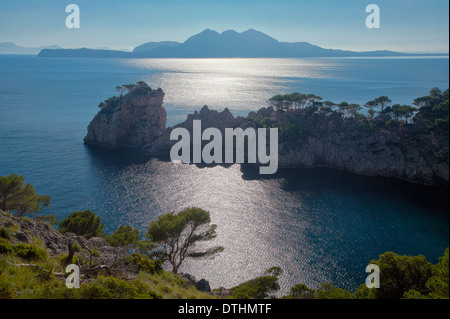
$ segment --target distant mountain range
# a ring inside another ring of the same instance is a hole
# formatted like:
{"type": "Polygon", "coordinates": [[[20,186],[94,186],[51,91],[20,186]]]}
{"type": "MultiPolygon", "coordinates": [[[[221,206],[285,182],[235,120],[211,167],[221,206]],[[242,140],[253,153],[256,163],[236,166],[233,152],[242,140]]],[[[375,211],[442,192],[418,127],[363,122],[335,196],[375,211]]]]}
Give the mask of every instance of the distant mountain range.
{"type": "Polygon", "coordinates": [[[39,53],[39,57],[116,58],[238,58],[283,58],[306,57],[372,57],[395,56],[408,56],[414,54],[409,54],[384,50],[359,52],[343,50],[327,49],[305,42],[281,42],[259,31],[252,29],[240,33],[230,30],[219,33],[213,30],[207,29],[193,36],[182,43],[172,41],[154,42],[149,42],[136,47],[132,52],[113,50],[100,50],[83,48],[79,49],[44,49],[39,53]]]}
{"type": "Polygon", "coordinates": [[[42,51],[40,50],[47,49],[61,49],[61,47],[57,45],[46,46],[40,47],[24,47],[18,46],[12,42],[3,42],[5,43],[0,43],[0,54],[37,54],[42,51]]]}

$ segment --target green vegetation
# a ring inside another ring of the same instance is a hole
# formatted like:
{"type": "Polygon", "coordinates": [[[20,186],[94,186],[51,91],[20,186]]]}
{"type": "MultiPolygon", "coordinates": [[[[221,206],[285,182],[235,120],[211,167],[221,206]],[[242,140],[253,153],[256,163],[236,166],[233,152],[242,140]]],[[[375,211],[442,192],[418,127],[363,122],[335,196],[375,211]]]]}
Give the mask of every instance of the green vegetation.
{"type": "Polygon", "coordinates": [[[69,232],[82,236],[88,239],[92,237],[99,237],[103,235],[103,229],[104,225],[101,223],[101,219],[92,212],[88,210],[86,211],[78,211],[73,213],[66,218],[61,223],[59,227],[59,231],[63,234],[69,232]]]}
{"type": "Polygon", "coordinates": [[[10,230],[5,227],[1,226],[0,229],[0,238],[7,239],[11,239],[11,234],[10,230]]]}
{"type": "MultiPolygon", "coordinates": [[[[427,96],[415,99],[413,105],[395,104],[386,96],[381,96],[365,103],[364,108],[357,104],[344,101],[337,103],[330,101],[322,101],[322,98],[311,94],[294,93],[274,96],[268,101],[275,111],[268,109],[263,109],[248,117],[248,125],[267,128],[272,127],[279,127],[280,143],[289,145],[287,149],[295,149],[301,147],[305,142],[312,143],[317,139],[321,141],[323,137],[328,144],[334,137],[343,143],[353,140],[370,140],[371,135],[379,138],[381,146],[384,140],[397,138],[407,151],[418,150],[432,167],[435,163],[448,163],[449,157],[448,137],[449,133],[449,91],[442,92],[439,88],[433,88],[427,96]]],[[[435,179],[440,179],[443,185],[449,182],[440,176],[435,179]]],[[[365,152],[364,146],[362,142],[357,151],[365,152]]],[[[379,154],[374,149],[373,155],[379,154]]]]}
{"type": "MultiPolygon", "coordinates": [[[[55,272],[54,269],[63,269],[68,263],[75,263],[84,269],[90,270],[99,264],[92,263],[92,257],[99,256],[100,252],[70,241],[67,255],[51,256],[41,239],[35,238],[29,243],[15,241],[15,234],[21,229],[17,219],[12,221],[11,211],[20,216],[20,220],[28,223],[29,219],[22,216],[24,212],[35,212],[31,209],[21,210],[32,202],[34,209],[41,196],[37,195],[31,185],[23,185],[24,178],[16,175],[1,178],[1,203],[8,211],[0,213],[0,217],[10,219],[0,227],[0,298],[105,298],[109,299],[144,298],[150,299],[167,298],[217,298],[254,299],[275,298],[280,288],[278,281],[283,272],[279,267],[270,268],[263,276],[255,278],[229,289],[221,288],[212,293],[201,292],[181,277],[176,274],[186,257],[198,258],[212,256],[222,251],[223,247],[218,246],[203,250],[196,250],[196,244],[214,239],[216,235],[216,225],[212,224],[209,212],[195,207],[187,208],[177,213],[173,212],[160,216],[151,222],[145,235],[145,239],[141,241],[139,231],[130,226],[121,226],[110,235],[104,233],[101,218],[89,210],[73,212],[59,224],[59,232],[64,233],[71,232],[86,238],[103,237],[112,247],[124,247],[128,250],[125,265],[138,272],[133,278],[126,279],[123,269],[115,272],[107,271],[108,277],[104,272],[88,274],[84,277],[80,289],[69,289],[65,287],[64,274],[55,272]],[[166,262],[172,266],[172,272],[165,271],[162,266],[166,262]],[[82,254],[83,249],[88,249],[90,257],[82,254]]],[[[316,291],[300,283],[291,288],[290,293],[282,298],[295,299],[449,299],[449,249],[447,248],[437,264],[433,265],[422,256],[401,256],[391,252],[386,252],[370,262],[379,266],[381,276],[380,289],[369,289],[363,284],[353,293],[324,282],[316,291]]],[[[438,114],[426,107],[426,111],[422,114],[420,110],[416,116],[427,125],[433,126],[440,117],[441,108],[449,104],[435,96],[433,107],[438,114]]],[[[39,224],[49,222],[55,224],[56,220],[54,216],[41,216],[34,221],[39,224]]],[[[292,134],[296,134],[298,127],[292,126],[292,134]]],[[[389,106],[385,106],[384,111],[389,110],[389,106]]],[[[45,195],[45,203],[49,203],[45,195]]]]}
{"type": "Polygon", "coordinates": [[[152,274],[153,274],[160,271],[163,263],[161,260],[152,260],[149,258],[138,253],[134,252],[129,256],[129,258],[128,263],[137,266],[139,270],[152,274]]]}
{"type": "Polygon", "coordinates": [[[33,242],[29,244],[22,243],[14,244],[4,238],[0,238],[0,254],[13,254],[16,256],[28,261],[42,261],[48,259],[48,253],[46,249],[40,240],[35,238],[33,242]]]}
{"type": "Polygon", "coordinates": [[[364,283],[353,294],[347,290],[335,287],[327,283],[323,284],[316,290],[310,288],[303,284],[299,284],[292,287],[289,295],[284,297],[290,299],[449,299],[449,249],[447,248],[444,255],[436,265],[427,262],[424,256],[404,256],[398,255],[392,252],[387,252],[381,255],[378,260],[372,260],[370,264],[375,264],[379,266],[380,272],[380,288],[376,289],[368,289],[364,283]]]}
{"type": "Polygon", "coordinates": [[[277,267],[273,267],[266,271],[265,275],[248,281],[237,286],[231,289],[231,295],[227,298],[236,299],[258,299],[275,298],[274,294],[280,289],[278,281],[279,277],[282,273],[281,268],[277,267]]]}
{"type": "Polygon", "coordinates": [[[50,203],[50,197],[37,194],[34,187],[30,184],[25,184],[25,178],[14,174],[7,176],[0,176],[0,210],[13,212],[20,217],[27,213],[31,214],[41,210],[43,206],[49,207],[50,203]]]}
{"type": "Polygon", "coordinates": [[[140,237],[139,230],[135,229],[131,226],[126,226],[120,225],[118,229],[111,235],[104,235],[106,240],[111,246],[116,247],[121,247],[128,246],[130,247],[136,245],[139,241],[140,237]]]}
{"type": "Polygon", "coordinates": [[[211,224],[210,213],[199,208],[192,207],[183,210],[178,213],[173,212],[160,216],[151,223],[145,236],[150,242],[155,244],[155,249],[148,253],[165,262],[166,260],[171,264],[173,273],[177,273],[181,265],[186,257],[198,258],[212,256],[223,250],[223,247],[214,247],[204,251],[195,251],[194,249],[197,243],[214,239],[216,236],[216,225],[211,224]]]}
{"type": "Polygon", "coordinates": [[[322,98],[313,94],[302,94],[298,92],[286,95],[277,95],[268,100],[274,106],[276,110],[287,110],[285,111],[301,109],[302,111],[306,107],[317,107],[323,105],[323,104],[319,102],[323,99],[322,98]]]}
{"type": "Polygon", "coordinates": [[[448,130],[449,116],[449,111],[448,90],[444,92],[437,88],[433,88],[428,96],[415,99],[413,104],[419,107],[418,108],[408,105],[395,104],[390,107],[391,100],[386,96],[381,96],[372,100],[367,102],[364,106],[367,110],[368,117],[358,112],[363,109],[360,105],[346,102],[336,103],[329,101],[322,102],[322,98],[313,94],[304,94],[296,92],[291,94],[273,96],[269,101],[270,105],[279,111],[298,111],[304,115],[317,113],[326,115],[339,114],[343,117],[352,118],[359,118],[360,120],[373,121],[378,115],[386,115],[390,118],[408,123],[427,123],[433,126],[446,126],[448,130]],[[374,110],[379,108],[379,111],[374,110]]]}
{"type": "Polygon", "coordinates": [[[139,81],[135,84],[125,84],[121,86],[116,86],[116,90],[120,93],[119,97],[114,96],[100,103],[98,107],[104,110],[109,109],[115,108],[117,106],[124,100],[158,92],[162,92],[161,88],[154,90],[146,83],[143,81],[139,81]]]}
{"type": "MultiPolygon", "coordinates": [[[[121,272],[107,275],[103,273],[89,275],[82,279],[80,289],[66,289],[64,276],[54,272],[55,269],[63,269],[68,262],[68,255],[50,257],[42,242],[36,238],[29,244],[11,242],[13,231],[3,226],[0,231],[0,298],[25,298],[44,299],[48,298],[91,299],[103,298],[110,299],[144,298],[148,299],[171,298],[200,299],[213,298],[253,299],[276,298],[280,288],[278,281],[283,272],[279,267],[273,267],[260,277],[255,278],[229,289],[221,288],[211,293],[200,292],[195,286],[189,283],[175,273],[162,270],[163,260],[133,251],[129,254],[126,261],[128,267],[137,268],[138,274],[132,278],[124,279],[121,272]]],[[[326,283],[314,290],[303,284],[294,285],[284,299],[449,299],[449,249],[447,249],[436,265],[429,263],[424,256],[401,256],[391,252],[380,255],[378,260],[370,261],[380,267],[381,281],[379,289],[368,289],[364,284],[353,293],[326,283]]],[[[162,216],[149,229],[148,239],[143,242],[148,245],[152,238],[166,238],[167,242],[174,243],[182,237],[188,242],[194,242],[179,233],[190,234],[197,238],[210,238],[216,228],[210,225],[209,213],[197,208],[188,208],[177,214],[171,213],[162,216]],[[203,232],[197,232],[201,224],[203,232]]],[[[136,230],[123,225],[115,232],[117,241],[128,247],[132,243],[137,250],[147,245],[139,246],[142,242],[135,242],[136,230]],[[133,236],[121,236],[129,229],[133,236]]],[[[78,254],[84,249],[77,243],[72,243],[72,261],[83,267],[90,262],[78,254]]],[[[152,242],[151,247],[164,248],[152,242]]],[[[102,229],[100,221],[95,229],[102,229]]],[[[88,218],[92,220],[91,214],[87,213],[88,218]]]]}
{"type": "MultiPolygon", "coordinates": [[[[63,270],[68,261],[66,255],[50,257],[46,249],[40,240],[36,239],[31,244],[19,243],[15,244],[4,238],[0,238],[0,299],[144,299],[179,298],[200,299],[217,298],[214,295],[197,290],[194,285],[185,281],[182,277],[162,269],[162,260],[152,260],[135,252],[130,254],[126,263],[131,267],[137,266],[139,270],[134,278],[124,278],[121,272],[109,275],[101,274],[84,275],[79,289],[68,289],[65,285],[65,279],[61,272],[54,272],[59,269],[63,270]]],[[[88,261],[83,260],[82,255],[74,255],[71,261],[83,267],[88,261]]],[[[73,252],[79,253],[82,249],[78,243],[72,243],[73,252]]],[[[9,234],[8,228],[3,227],[2,234],[9,234]]],[[[123,226],[120,230],[129,229],[123,226]]]]}

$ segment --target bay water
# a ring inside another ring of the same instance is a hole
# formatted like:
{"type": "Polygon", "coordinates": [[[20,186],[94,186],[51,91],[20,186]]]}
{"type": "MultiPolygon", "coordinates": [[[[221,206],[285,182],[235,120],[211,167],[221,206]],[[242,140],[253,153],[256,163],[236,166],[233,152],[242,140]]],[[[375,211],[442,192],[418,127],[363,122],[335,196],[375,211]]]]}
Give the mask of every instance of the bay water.
{"type": "Polygon", "coordinates": [[[187,260],[181,271],[208,280],[213,288],[230,287],[263,274],[266,269],[277,265],[285,271],[280,280],[282,293],[287,293],[291,286],[301,282],[315,289],[324,282],[353,291],[363,284],[366,276],[365,267],[385,251],[411,255],[422,254],[434,264],[449,245],[448,190],[417,185],[389,178],[366,177],[325,169],[283,169],[273,176],[262,178],[255,169],[239,165],[206,167],[178,164],[143,156],[138,153],[89,148],[82,142],[89,123],[98,111],[97,104],[117,93],[115,86],[144,80],[153,88],[161,87],[165,93],[165,105],[168,115],[168,127],[181,122],[191,113],[205,105],[220,111],[227,107],[235,116],[243,116],[268,105],[267,101],[272,95],[296,92],[317,94],[327,100],[362,104],[381,95],[388,95],[393,103],[412,104],[414,98],[426,95],[431,88],[447,89],[449,85],[449,58],[307,59],[64,59],[14,55],[0,55],[0,177],[13,173],[25,176],[27,182],[32,183],[40,194],[52,196],[52,206],[43,210],[41,214],[54,214],[61,219],[76,211],[89,209],[101,217],[107,233],[111,233],[120,225],[132,225],[144,234],[150,222],[158,215],[192,206],[208,210],[217,228],[218,237],[204,246],[219,245],[226,247],[215,259],[187,260]]]}

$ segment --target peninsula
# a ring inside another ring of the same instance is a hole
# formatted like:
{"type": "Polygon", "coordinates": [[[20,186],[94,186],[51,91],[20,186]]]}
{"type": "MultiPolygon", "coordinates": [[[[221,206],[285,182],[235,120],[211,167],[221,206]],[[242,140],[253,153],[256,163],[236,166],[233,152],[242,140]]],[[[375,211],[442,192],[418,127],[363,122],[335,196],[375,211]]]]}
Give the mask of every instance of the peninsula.
{"type": "Polygon", "coordinates": [[[225,128],[279,128],[279,147],[278,164],[280,168],[298,167],[305,168],[326,167],[351,172],[359,175],[393,177],[412,182],[429,185],[441,185],[448,186],[449,174],[449,117],[448,90],[443,92],[436,88],[431,90],[429,96],[421,97],[414,100],[414,106],[391,104],[388,97],[380,97],[366,103],[367,115],[360,113],[361,106],[344,102],[336,104],[314,95],[297,93],[276,96],[270,99],[271,106],[252,112],[246,117],[235,117],[227,108],[221,112],[210,110],[206,105],[198,112],[188,115],[185,121],[173,127],[165,128],[166,114],[163,105],[163,93],[161,89],[153,90],[142,81],[135,85],[122,86],[128,89],[128,93],[119,97],[113,97],[100,104],[101,110],[88,127],[88,133],[85,139],[87,144],[112,148],[129,147],[141,149],[144,154],[154,156],[168,156],[172,147],[177,141],[169,139],[171,131],[176,128],[185,128],[192,134],[194,120],[201,120],[202,130],[211,127],[217,128],[224,134],[225,128]]]}

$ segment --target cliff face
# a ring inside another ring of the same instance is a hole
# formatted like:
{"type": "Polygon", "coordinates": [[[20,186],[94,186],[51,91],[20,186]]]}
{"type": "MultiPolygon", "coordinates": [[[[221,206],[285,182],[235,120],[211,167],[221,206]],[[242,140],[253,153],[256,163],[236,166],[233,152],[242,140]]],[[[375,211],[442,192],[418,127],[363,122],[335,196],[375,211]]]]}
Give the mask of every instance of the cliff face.
{"type": "Polygon", "coordinates": [[[202,131],[207,128],[211,127],[218,128],[223,134],[226,128],[235,128],[240,126],[241,122],[240,118],[236,119],[228,109],[221,112],[215,110],[211,110],[205,105],[199,112],[195,111],[194,114],[189,114],[185,121],[173,127],[167,129],[163,135],[152,143],[146,145],[142,148],[145,155],[160,155],[165,156],[170,154],[170,150],[173,145],[177,143],[177,141],[170,140],[170,134],[173,129],[178,128],[186,128],[192,135],[193,127],[193,120],[201,120],[201,125],[202,131]]]}
{"type": "Polygon", "coordinates": [[[92,145],[97,145],[110,148],[119,148],[123,147],[132,148],[139,148],[152,142],[164,133],[166,127],[167,115],[163,105],[164,93],[160,90],[156,90],[143,94],[128,94],[122,97],[111,100],[106,104],[94,118],[89,125],[87,135],[84,139],[85,143],[92,145]]]}
{"type": "MultiPolygon", "coordinates": [[[[298,166],[307,168],[323,166],[355,173],[360,175],[394,177],[404,180],[430,185],[448,185],[449,175],[449,169],[448,160],[444,161],[438,157],[437,153],[448,154],[448,140],[441,139],[420,127],[399,123],[395,123],[389,127],[374,128],[354,119],[344,119],[336,117],[331,122],[325,115],[315,114],[308,120],[299,120],[297,126],[301,128],[299,133],[294,132],[295,138],[293,138],[292,133],[284,131],[279,150],[279,165],[286,167],[298,166]]],[[[280,121],[286,121],[286,117],[280,121]]],[[[385,121],[379,119],[380,123],[385,121]]]]}
{"type": "Polygon", "coordinates": [[[144,82],[135,86],[126,86],[132,90],[123,97],[108,99],[102,109],[89,125],[85,143],[113,148],[127,147],[141,148],[146,155],[169,156],[171,148],[177,141],[170,141],[170,133],[175,128],[181,127],[186,129],[192,134],[194,120],[201,120],[203,130],[210,127],[218,128],[224,134],[225,128],[272,127],[279,127],[279,148],[278,167],[301,167],[305,168],[326,167],[343,170],[362,175],[392,177],[428,185],[448,185],[449,177],[449,140],[448,119],[442,118],[443,113],[448,107],[447,91],[441,96],[433,98],[438,102],[422,107],[411,123],[394,119],[389,115],[381,115],[371,120],[363,116],[344,116],[338,112],[327,112],[312,108],[285,111],[263,108],[256,112],[252,112],[245,118],[235,118],[227,108],[221,112],[210,110],[205,105],[199,112],[189,115],[185,121],[173,127],[166,129],[166,112],[163,106],[164,93],[160,90],[151,90],[144,82]],[[440,109],[439,118],[435,116],[437,105],[440,109]]]}
{"type": "MultiPolygon", "coordinates": [[[[208,127],[217,127],[223,132],[226,127],[234,128],[238,127],[242,128],[268,126],[279,127],[279,167],[300,167],[304,168],[325,167],[343,170],[362,175],[393,177],[413,182],[430,185],[448,185],[449,175],[449,169],[448,160],[441,160],[436,154],[448,154],[448,134],[436,134],[419,125],[411,125],[398,121],[391,121],[390,126],[385,125],[387,118],[379,117],[370,123],[353,118],[345,118],[336,114],[329,115],[296,111],[288,112],[276,111],[271,108],[264,108],[256,112],[252,112],[245,118],[236,118],[227,110],[220,112],[209,110],[205,105],[200,112],[189,115],[186,121],[174,127],[182,127],[188,129],[192,134],[192,121],[198,119],[202,120],[202,130],[208,127]]],[[[170,141],[170,133],[173,128],[169,128],[161,138],[143,147],[144,153],[148,155],[168,155],[171,147],[178,141],[170,141]]]]}

